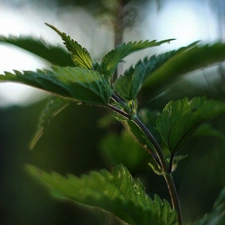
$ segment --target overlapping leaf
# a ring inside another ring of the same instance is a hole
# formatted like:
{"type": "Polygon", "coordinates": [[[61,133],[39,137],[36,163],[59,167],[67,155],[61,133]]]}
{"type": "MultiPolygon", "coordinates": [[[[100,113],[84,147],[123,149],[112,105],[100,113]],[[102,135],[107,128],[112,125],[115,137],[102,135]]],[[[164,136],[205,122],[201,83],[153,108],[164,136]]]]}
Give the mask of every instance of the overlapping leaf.
{"type": "Polygon", "coordinates": [[[225,223],[225,187],[221,192],[216,201],[212,210],[209,214],[206,214],[203,218],[198,221],[194,223],[188,224],[191,225],[224,225],[225,223]]]}
{"type": "Polygon", "coordinates": [[[181,48],[175,51],[171,51],[163,54],[155,55],[149,58],[146,57],[143,61],[139,61],[134,67],[132,67],[119,77],[115,84],[115,89],[117,93],[118,93],[124,98],[128,100],[132,100],[136,99],[137,95],[143,84],[146,78],[156,71],[159,68],[171,58],[178,54],[191,48],[197,44],[199,42],[195,42],[190,45],[186,47],[181,48]]]}
{"type": "Polygon", "coordinates": [[[56,173],[49,174],[38,169],[32,166],[28,166],[27,168],[31,175],[35,177],[45,186],[51,191],[51,193],[57,197],[67,198],[86,205],[97,207],[113,214],[126,223],[134,225],[145,225],[149,224],[160,225],[177,225],[175,211],[171,209],[169,204],[166,200],[162,201],[158,196],[155,196],[154,200],[147,196],[141,183],[139,180],[134,180],[128,170],[123,166],[118,166],[113,169],[111,173],[105,170],[101,170],[100,172],[92,172],[88,175],[84,175],[80,178],[70,175],[68,177],[64,177],[56,173]]]}
{"type": "Polygon", "coordinates": [[[31,143],[30,146],[31,149],[33,149],[36,144],[43,134],[44,132],[44,130],[54,117],[59,113],[71,103],[71,101],[57,96],[56,96],[53,95],[48,97],[48,102],[46,106],[42,112],[39,123],[37,129],[36,133],[35,133],[31,143]]]}
{"type": "Polygon", "coordinates": [[[53,29],[55,31],[60,35],[64,42],[64,43],[68,50],[72,55],[72,59],[75,65],[76,66],[88,69],[92,69],[93,65],[93,63],[90,55],[88,51],[67,35],[66,34],[59,31],[58,29],[51,25],[46,23],[46,25],[53,29]]]}
{"type": "Polygon", "coordinates": [[[53,67],[54,71],[50,71],[46,70],[43,71],[39,70],[37,72],[29,71],[25,71],[22,73],[18,71],[14,71],[14,73],[5,72],[5,75],[0,75],[0,81],[10,81],[25,84],[65,97],[76,100],[93,104],[104,104],[108,103],[112,91],[109,84],[107,80],[101,76],[98,72],[92,71],[84,68],[72,67],[53,67]]]}
{"type": "Polygon", "coordinates": [[[71,56],[69,53],[59,46],[54,46],[46,43],[42,40],[31,37],[19,36],[21,37],[10,36],[8,37],[0,36],[0,42],[5,43],[7,43],[18,47],[28,51],[46,60],[55,65],[62,66],[72,66],[74,65],[72,59],[71,61],[71,56]]]}
{"type": "Polygon", "coordinates": [[[151,47],[157,46],[170,41],[175,40],[173,39],[167,39],[169,40],[165,40],[157,42],[156,40],[150,41],[152,42],[147,41],[133,42],[124,43],[118,46],[114,49],[105,55],[102,60],[102,70],[104,73],[106,77],[111,78],[114,74],[115,71],[118,64],[123,58],[132,53],[136,51],[151,47]]]}
{"type": "Polygon", "coordinates": [[[196,97],[189,101],[187,98],[180,100],[174,102],[174,101],[169,102],[165,107],[162,112],[158,117],[156,123],[156,128],[158,132],[159,132],[164,143],[171,152],[176,152],[185,145],[190,138],[193,133],[198,129],[201,124],[218,116],[225,113],[225,103],[220,102],[212,100],[208,100],[204,97],[196,97]]]}
{"type": "Polygon", "coordinates": [[[213,64],[221,62],[225,60],[225,43],[217,43],[212,45],[196,46],[186,51],[182,51],[178,54],[177,54],[165,63],[148,77],[145,82],[142,89],[145,96],[154,97],[160,93],[180,76],[185,74],[208,66],[212,66],[213,64]]]}

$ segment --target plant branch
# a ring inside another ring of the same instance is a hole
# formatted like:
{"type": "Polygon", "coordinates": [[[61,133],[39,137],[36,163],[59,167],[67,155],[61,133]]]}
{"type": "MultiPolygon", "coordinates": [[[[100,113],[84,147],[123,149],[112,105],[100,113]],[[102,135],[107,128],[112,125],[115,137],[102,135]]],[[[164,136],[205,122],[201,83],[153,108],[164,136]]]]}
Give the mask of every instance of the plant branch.
{"type": "Polygon", "coordinates": [[[121,115],[122,115],[128,119],[132,118],[131,117],[130,115],[123,111],[112,105],[108,104],[108,106],[107,107],[112,110],[116,112],[121,115]]]}
{"type": "Polygon", "coordinates": [[[166,173],[164,176],[165,181],[166,181],[169,192],[170,195],[173,208],[176,209],[177,213],[177,217],[178,223],[180,225],[182,225],[182,216],[181,209],[178,196],[177,193],[176,187],[172,176],[172,173],[166,173]]]}
{"type": "Polygon", "coordinates": [[[156,151],[157,157],[157,163],[159,162],[160,167],[163,169],[163,172],[167,172],[167,167],[168,167],[165,158],[164,160],[164,156],[161,149],[159,145],[154,137],[145,125],[136,115],[134,118],[133,116],[133,121],[138,125],[145,134],[149,140],[150,140],[156,151]]]}
{"type": "Polygon", "coordinates": [[[125,106],[125,104],[119,95],[115,93],[113,93],[111,97],[113,99],[117,102],[118,102],[125,106]]]}
{"type": "MultiPolygon", "coordinates": [[[[172,153],[171,155],[170,162],[169,166],[165,158],[161,148],[160,146],[152,134],[142,121],[141,121],[137,115],[133,116],[133,117],[127,113],[111,105],[107,106],[114,111],[124,116],[128,119],[132,120],[144,133],[150,141],[154,147],[155,148],[155,152],[150,152],[153,158],[157,164],[161,167],[163,174],[165,180],[167,185],[171,200],[172,206],[177,212],[177,216],[178,224],[182,225],[182,217],[180,205],[174,181],[172,175],[171,171],[172,169],[172,164],[174,155],[172,153]]],[[[123,101],[120,96],[115,93],[111,96],[115,101],[123,105],[126,105],[123,101]]]]}
{"type": "Polygon", "coordinates": [[[137,116],[136,116],[131,119],[142,129],[142,130],[151,142],[155,149],[158,157],[163,174],[165,181],[166,181],[170,196],[172,205],[175,210],[176,208],[177,214],[178,224],[181,225],[182,225],[182,218],[179,200],[178,197],[174,181],[171,173],[168,172],[170,168],[170,166],[168,169],[168,165],[165,158],[160,146],[146,126],[143,123],[137,116]]]}

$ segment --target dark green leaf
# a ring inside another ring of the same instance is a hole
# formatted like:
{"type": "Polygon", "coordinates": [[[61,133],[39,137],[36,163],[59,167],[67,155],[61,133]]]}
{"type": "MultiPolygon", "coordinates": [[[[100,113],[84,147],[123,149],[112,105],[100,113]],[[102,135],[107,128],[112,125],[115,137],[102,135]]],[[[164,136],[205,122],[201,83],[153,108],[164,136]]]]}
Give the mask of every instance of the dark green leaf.
{"type": "Polygon", "coordinates": [[[208,66],[212,66],[213,64],[221,62],[225,60],[225,43],[217,43],[213,45],[196,46],[186,51],[182,51],[177,54],[165,63],[148,77],[145,82],[142,89],[145,95],[151,97],[158,95],[160,93],[180,76],[185,74],[208,66]]]}
{"type": "Polygon", "coordinates": [[[105,55],[102,60],[102,70],[104,73],[106,77],[111,78],[114,74],[115,71],[118,64],[123,58],[132,53],[136,51],[151,47],[157,46],[170,41],[175,40],[173,39],[167,39],[169,40],[165,40],[158,42],[156,40],[150,41],[152,42],[147,41],[143,42],[144,41],[136,42],[132,42],[124,43],[118,46],[114,49],[105,55]]]}
{"type": "Polygon", "coordinates": [[[225,113],[225,104],[217,101],[211,100],[207,100],[203,97],[196,97],[189,101],[185,98],[181,100],[169,102],[165,107],[162,112],[158,117],[156,123],[156,130],[159,132],[164,143],[171,152],[176,152],[185,145],[192,135],[199,127],[201,124],[206,122],[220,115],[225,113]]]}
{"type": "Polygon", "coordinates": [[[88,69],[92,69],[93,65],[93,63],[90,55],[88,51],[67,35],[65,33],[61,33],[58,29],[51,25],[46,23],[47,27],[48,26],[58,33],[61,37],[64,42],[65,46],[67,47],[68,51],[72,53],[72,59],[75,65],[76,66],[88,69]]]}
{"type": "Polygon", "coordinates": [[[71,103],[71,101],[64,98],[61,98],[57,96],[51,96],[48,98],[48,102],[46,106],[42,112],[38,126],[35,134],[30,145],[30,148],[33,149],[38,141],[40,139],[44,132],[44,130],[54,117],[59,113],[71,103]]]}
{"type": "Polygon", "coordinates": [[[135,66],[136,67],[132,67],[119,77],[115,84],[115,88],[116,92],[124,98],[128,100],[131,100],[136,99],[137,95],[143,84],[146,78],[156,71],[158,69],[171,58],[180,53],[189,49],[198,43],[196,42],[195,42],[190,45],[186,47],[181,48],[175,51],[171,51],[163,54],[157,55],[153,55],[152,57],[148,58],[146,57],[143,61],[139,61],[135,66]]]}
{"type": "Polygon", "coordinates": [[[128,170],[123,166],[118,166],[113,169],[111,173],[105,170],[101,170],[100,172],[92,172],[88,175],[84,175],[80,178],[70,175],[66,178],[57,173],[49,174],[38,169],[33,166],[28,166],[27,169],[31,175],[38,179],[42,184],[50,190],[53,195],[60,198],[67,198],[83,204],[100,208],[115,215],[123,221],[129,224],[136,225],[144,225],[148,224],[161,225],[177,225],[176,218],[176,214],[167,201],[163,201],[156,195],[154,200],[153,200],[147,196],[141,183],[139,180],[134,180],[128,170]]]}
{"type": "Polygon", "coordinates": [[[93,104],[104,104],[108,103],[110,97],[112,92],[107,80],[98,73],[84,68],[72,67],[53,67],[54,71],[50,71],[46,70],[43,71],[39,70],[36,72],[29,71],[25,71],[22,73],[18,71],[14,71],[14,73],[5,72],[5,75],[0,75],[0,81],[10,81],[25,84],[59,95],[71,99],[93,104]]]}
{"type": "Polygon", "coordinates": [[[54,46],[46,43],[42,40],[31,37],[19,36],[21,37],[10,36],[8,37],[0,36],[0,42],[4,43],[8,43],[28,51],[46,60],[55,65],[62,66],[74,66],[73,62],[69,53],[59,46],[54,46]]]}

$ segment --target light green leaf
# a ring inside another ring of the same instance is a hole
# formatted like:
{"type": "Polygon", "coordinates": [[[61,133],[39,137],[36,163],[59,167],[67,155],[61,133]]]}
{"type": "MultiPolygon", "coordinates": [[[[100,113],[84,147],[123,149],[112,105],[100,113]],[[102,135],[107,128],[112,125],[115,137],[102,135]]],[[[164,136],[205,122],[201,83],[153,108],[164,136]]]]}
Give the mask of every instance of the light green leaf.
{"type": "Polygon", "coordinates": [[[163,141],[166,146],[171,152],[175,152],[182,148],[187,142],[195,131],[199,128],[200,125],[220,115],[225,113],[225,103],[220,102],[212,100],[208,100],[204,97],[196,97],[189,101],[187,98],[180,100],[174,102],[174,101],[169,102],[165,107],[162,112],[158,117],[156,123],[156,129],[160,134],[163,141]]]}
{"type": "Polygon", "coordinates": [[[129,69],[122,75],[118,79],[115,84],[115,91],[122,97],[128,100],[132,100],[136,99],[137,95],[143,84],[146,78],[156,71],[159,68],[171,58],[180,53],[189,49],[197,44],[197,42],[195,42],[190,45],[186,47],[181,48],[175,51],[176,50],[172,51],[162,54],[158,55],[153,55],[153,56],[149,58],[145,57],[143,61],[139,61],[135,66],[129,69]]]}
{"type": "Polygon", "coordinates": [[[185,51],[182,51],[178,54],[177,54],[165,63],[148,77],[143,85],[142,91],[143,90],[145,96],[153,97],[157,95],[163,91],[180,76],[185,74],[205,67],[212,66],[213,64],[221,62],[225,60],[225,43],[217,43],[212,45],[196,46],[192,48],[185,51]]]}
{"type": "Polygon", "coordinates": [[[207,214],[201,219],[200,220],[190,224],[188,225],[224,225],[225,223],[225,187],[221,192],[216,201],[212,210],[209,214],[207,214]]]}
{"type": "Polygon", "coordinates": [[[49,174],[40,170],[33,166],[27,166],[27,169],[31,175],[37,179],[43,185],[55,196],[61,198],[66,198],[85,205],[97,207],[113,214],[125,222],[132,225],[145,225],[149,224],[160,225],[177,225],[176,218],[176,214],[167,201],[163,201],[156,195],[153,201],[144,191],[144,188],[139,180],[134,180],[128,170],[123,166],[118,166],[112,169],[111,173],[106,170],[102,170],[99,172],[92,171],[89,175],[84,175],[80,178],[70,175],[68,177],[64,177],[57,173],[49,174]]]}
{"type": "Polygon", "coordinates": [[[88,51],[67,35],[66,34],[59,31],[58,29],[51,25],[46,23],[47,27],[48,26],[58,33],[61,37],[64,42],[64,43],[68,50],[72,55],[72,59],[75,65],[76,66],[88,69],[92,69],[93,65],[93,63],[90,55],[88,51]]]}
{"type": "Polygon", "coordinates": [[[28,51],[46,60],[55,65],[62,66],[72,66],[74,65],[71,59],[71,57],[69,53],[59,46],[55,46],[45,43],[43,40],[34,38],[35,37],[18,36],[20,37],[10,36],[8,37],[0,36],[0,42],[5,43],[7,43],[18,47],[28,51]]]}
{"type": "Polygon", "coordinates": [[[151,47],[157,46],[170,41],[175,40],[173,39],[167,39],[169,40],[165,40],[158,42],[156,40],[150,41],[152,42],[147,41],[133,42],[123,43],[105,55],[102,60],[102,70],[104,73],[106,77],[111,78],[114,74],[115,71],[118,64],[123,58],[132,53],[136,51],[151,47]]]}
{"type": "Polygon", "coordinates": [[[103,77],[97,72],[89,70],[84,68],[72,67],[53,67],[54,71],[50,71],[46,70],[43,71],[39,70],[37,72],[29,71],[25,71],[22,73],[18,71],[14,71],[14,73],[5,72],[5,75],[0,75],[0,81],[10,81],[29,85],[70,99],[84,102],[92,104],[104,104],[108,103],[110,97],[112,92],[107,80],[103,77]]]}
{"type": "Polygon", "coordinates": [[[36,133],[35,133],[30,145],[30,149],[33,149],[38,141],[41,137],[43,135],[44,131],[47,126],[55,116],[59,113],[71,103],[71,101],[64,98],[63,98],[56,96],[53,95],[48,97],[48,102],[46,106],[42,112],[38,125],[36,133]]]}

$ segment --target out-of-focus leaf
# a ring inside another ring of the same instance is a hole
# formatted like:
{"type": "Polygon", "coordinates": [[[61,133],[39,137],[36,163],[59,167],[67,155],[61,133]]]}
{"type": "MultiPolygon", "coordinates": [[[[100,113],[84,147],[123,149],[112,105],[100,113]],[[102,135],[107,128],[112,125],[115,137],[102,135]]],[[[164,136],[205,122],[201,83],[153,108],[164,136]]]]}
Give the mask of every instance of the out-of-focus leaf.
{"type": "Polygon", "coordinates": [[[180,100],[174,102],[174,101],[169,102],[165,107],[162,112],[158,117],[156,123],[156,130],[160,133],[162,140],[166,146],[171,152],[175,152],[182,148],[187,142],[195,131],[199,128],[200,125],[216,117],[225,113],[225,103],[220,102],[212,100],[208,100],[204,97],[196,97],[189,101],[187,98],[180,100]]]}
{"type": "Polygon", "coordinates": [[[185,50],[187,51],[182,51],[178,54],[177,54],[165,63],[155,71],[147,78],[143,85],[142,89],[146,97],[154,97],[159,94],[163,91],[180,76],[185,74],[205,67],[212,66],[213,64],[221,62],[225,60],[225,43],[216,43],[212,45],[195,46],[190,49],[185,50]]]}
{"type": "Polygon", "coordinates": [[[8,37],[0,36],[0,42],[10,44],[28,51],[46,60],[55,65],[60,66],[74,66],[73,62],[71,58],[71,55],[61,47],[59,46],[55,46],[45,43],[43,40],[34,38],[35,37],[18,36],[20,37],[10,36],[8,37]]]}
{"type": "Polygon", "coordinates": [[[106,137],[102,139],[100,144],[101,150],[101,154],[104,160],[107,164],[107,165],[114,166],[121,163],[127,167],[129,171],[133,171],[134,169],[138,169],[145,160],[146,163],[148,158],[149,160],[149,155],[133,138],[128,132],[124,131],[118,135],[112,134],[107,135],[106,137]]]}
{"type": "Polygon", "coordinates": [[[43,185],[55,196],[61,198],[65,198],[87,205],[97,207],[111,213],[119,218],[126,223],[133,225],[145,225],[149,224],[160,225],[177,225],[176,218],[176,214],[167,201],[162,201],[157,195],[153,200],[146,194],[140,180],[134,180],[128,170],[123,166],[116,166],[111,173],[105,170],[101,170],[100,172],[92,172],[88,175],[84,175],[80,178],[70,175],[67,178],[57,173],[49,174],[40,170],[33,166],[27,166],[27,169],[31,175],[37,179],[43,185]]]}
{"type": "Polygon", "coordinates": [[[31,142],[30,147],[32,149],[34,148],[36,144],[43,134],[45,129],[47,126],[55,116],[59,113],[71,103],[71,101],[57,96],[56,96],[53,95],[48,97],[48,102],[46,106],[42,112],[38,125],[36,132],[31,142]]]}

